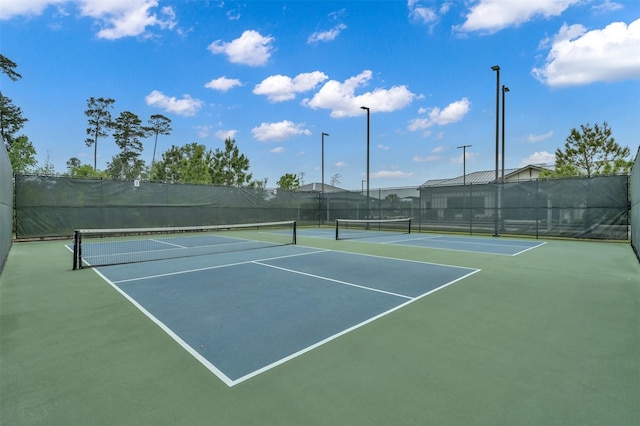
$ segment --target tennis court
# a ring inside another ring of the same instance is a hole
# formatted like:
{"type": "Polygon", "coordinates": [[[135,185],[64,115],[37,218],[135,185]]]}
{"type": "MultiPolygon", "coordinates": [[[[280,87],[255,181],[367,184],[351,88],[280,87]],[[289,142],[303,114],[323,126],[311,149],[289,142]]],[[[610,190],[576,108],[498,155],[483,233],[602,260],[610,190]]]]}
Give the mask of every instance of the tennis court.
{"type": "Polygon", "coordinates": [[[299,228],[295,245],[288,231],[251,232],[249,250],[242,249],[241,233],[206,235],[149,238],[151,247],[130,236],[118,244],[86,238],[85,254],[94,267],[73,271],[69,240],[14,244],[0,280],[1,349],[0,414],[3,424],[282,425],[402,425],[417,424],[462,425],[637,425],[640,398],[639,265],[628,244],[482,237],[412,233],[337,240],[332,228],[299,228]],[[226,250],[183,256],[182,251],[227,243],[226,250]],[[150,249],[158,256],[104,267],[150,249]],[[105,243],[110,247],[106,257],[87,246],[105,243]]]}
{"type": "MultiPolygon", "coordinates": [[[[477,269],[457,267],[301,247],[291,245],[180,259],[174,259],[99,268],[99,274],[230,387],[407,305],[426,295],[475,273],[477,269]]],[[[138,250],[139,244],[125,241],[122,246],[122,255],[128,250],[138,250]]]]}
{"type": "Polygon", "coordinates": [[[337,220],[335,229],[324,228],[306,229],[300,231],[300,235],[308,237],[347,240],[355,240],[366,243],[398,245],[436,249],[500,255],[515,256],[536,248],[546,243],[545,241],[535,240],[525,240],[510,238],[482,237],[474,237],[455,235],[415,233],[415,229],[412,234],[409,222],[403,220],[395,221],[355,221],[351,220],[344,222],[356,225],[349,228],[345,226],[341,231],[337,220]],[[379,229],[393,222],[400,224],[394,227],[383,229],[379,229]],[[366,229],[369,222],[374,222],[370,229],[366,229]]]}

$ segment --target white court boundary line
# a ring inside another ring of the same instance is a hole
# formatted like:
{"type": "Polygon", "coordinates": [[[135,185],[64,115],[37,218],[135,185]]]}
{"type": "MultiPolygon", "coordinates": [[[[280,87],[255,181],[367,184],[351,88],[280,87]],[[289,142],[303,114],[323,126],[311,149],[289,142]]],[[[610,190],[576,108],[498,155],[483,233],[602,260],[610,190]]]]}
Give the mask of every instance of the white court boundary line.
{"type": "MultiPolygon", "coordinates": [[[[399,245],[407,247],[428,248],[437,250],[452,251],[482,254],[513,257],[546,244],[548,242],[540,242],[535,245],[512,254],[506,254],[482,251],[467,250],[452,248],[446,248],[430,246],[417,246],[403,243],[412,241],[433,240],[438,241],[449,237],[443,236],[429,236],[425,237],[413,238],[389,241],[355,240],[358,242],[373,244],[395,245],[399,245]]],[[[475,242],[446,240],[443,242],[453,244],[482,246],[499,247],[518,247],[513,245],[485,242],[475,242]]],[[[520,242],[522,240],[509,240],[507,241],[520,242]]]]}
{"type": "MultiPolygon", "coordinates": [[[[270,257],[262,259],[245,261],[199,268],[188,269],[179,271],[168,272],[166,273],[146,276],[135,278],[113,281],[117,284],[120,283],[143,280],[163,277],[168,276],[178,275],[217,269],[242,265],[255,262],[266,261],[284,258],[295,257],[330,251],[332,250],[319,249],[316,251],[297,254],[278,256],[270,257]]],[[[172,259],[163,259],[167,261],[172,259]]]]}
{"type": "Polygon", "coordinates": [[[306,276],[313,278],[336,283],[343,285],[350,286],[366,290],[394,296],[407,299],[414,299],[410,296],[409,296],[382,290],[360,285],[357,284],[331,278],[308,273],[291,269],[271,265],[256,261],[250,263],[252,263],[271,268],[276,269],[295,274],[306,276]]]}
{"type": "Polygon", "coordinates": [[[278,366],[286,362],[315,349],[331,341],[336,339],[387,315],[425,297],[445,288],[482,270],[478,269],[467,274],[421,295],[416,297],[368,319],[317,342],[275,362],[267,365],[253,372],[232,381],[230,387],[240,383],[278,366]]]}
{"type": "Polygon", "coordinates": [[[324,249],[313,249],[317,250],[298,254],[272,257],[258,260],[247,261],[188,270],[124,280],[112,281],[94,267],[93,270],[105,281],[146,316],[185,350],[230,388],[308,352],[344,335],[406,306],[481,271],[481,269],[440,264],[388,257],[324,249]],[[229,377],[203,356],[165,324],[117,285],[119,283],[162,277],[240,265],[250,263],[256,264],[260,266],[278,269],[286,272],[299,274],[347,285],[361,288],[365,290],[383,293],[408,300],[390,309],[343,330],[276,361],[251,372],[234,380],[229,377]],[[270,260],[323,253],[334,252],[348,254],[356,256],[364,256],[388,259],[401,262],[405,261],[427,265],[444,266],[459,269],[466,269],[470,272],[416,297],[412,297],[367,287],[330,278],[315,275],[267,264],[261,263],[270,260]]]}
{"type": "Polygon", "coordinates": [[[187,246],[176,244],[151,238],[149,241],[172,246],[184,249],[187,249],[187,246]]]}
{"type": "Polygon", "coordinates": [[[131,303],[136,307],[147,317],[175,341],[185,350],[214,374],[228,386],[230,387],[234,385],[234,381],[227,376],[213,364],[194,349],[170,328],[161,321],[118,286],[110,280],[98,270],[94,269],[95,272],[131,303]]]}

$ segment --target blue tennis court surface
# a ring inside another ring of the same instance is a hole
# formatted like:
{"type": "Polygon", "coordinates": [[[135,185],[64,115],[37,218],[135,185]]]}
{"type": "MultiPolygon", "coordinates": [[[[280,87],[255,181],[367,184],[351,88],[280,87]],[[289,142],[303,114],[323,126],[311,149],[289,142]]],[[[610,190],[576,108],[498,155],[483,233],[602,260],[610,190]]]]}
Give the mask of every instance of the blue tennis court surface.
{"type": "Polygon", "coordinates": [[[475,269],[340,252],[290,245],[219,254],[105,267],[96,269],[104,278],[226,384],[232,386],[280,364],[479,271],[475,269]]]}
{"type": "MultiPolygon", "coordinates": [[[[443,235],[420,233],[405,234],[381,231],[346,230],[341,232],[341,238],[347,240],[356,240],[360,242],[382,244],[392,244],[437,249],[514,256],[545,244],[545,242],[489,237],[469,237],[453,235],[443,235]]],[[[307,237],[335,239],[335,231],[324,228],[319,229],[304,229],[298,230],[298,235],[307,237]]]]}

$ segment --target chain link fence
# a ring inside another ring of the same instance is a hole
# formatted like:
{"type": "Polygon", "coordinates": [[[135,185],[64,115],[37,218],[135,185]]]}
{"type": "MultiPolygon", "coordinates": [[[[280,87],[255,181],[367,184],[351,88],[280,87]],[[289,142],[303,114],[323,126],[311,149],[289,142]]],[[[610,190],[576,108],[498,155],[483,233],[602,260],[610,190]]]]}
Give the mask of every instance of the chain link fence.
{"type": "Polygon", "coordinates": [[[631,184],[630,188],[631,196],[631,244],[640,262],[640,163],[640,148],[639,146],[631,174],[631,184]]]}
{"type": "Polygon", "coordinates": [[[473,234],[517,235],[618,240],[629,240],[629,177],[625,175],[513,182],[497,184],[370,189],[369,197],[362,191],[309,192],[146,182],[115,181],[18,175],[16,179],[16,232],[18,238],[39,238],[69,236],[78,228],[105,228],[215,225],[286,220],[296,220],[302,225],[322,225],[338,219],[388,219],[412,217],[415,229],[420,231],[459,232],[473,234]]]}

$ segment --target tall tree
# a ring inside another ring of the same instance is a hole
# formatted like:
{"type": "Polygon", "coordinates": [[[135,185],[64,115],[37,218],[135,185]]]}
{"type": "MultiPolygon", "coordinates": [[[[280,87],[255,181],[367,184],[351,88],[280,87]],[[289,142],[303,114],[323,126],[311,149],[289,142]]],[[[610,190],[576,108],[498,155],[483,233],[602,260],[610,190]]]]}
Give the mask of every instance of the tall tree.
{"type": "Polygon", "coordinates": [[[580,126],[580,130],[573,128],[566,140],[564,151],[558,148],[555,154],[556,160],[554,172],[541,175],[544,176],[584,176],[588,177],[605,174],[612,174],[624,172],[629,172],[633,163],[630,159],[630,151],[628,147],[622,147],[617,143],[612,135],[612,130],[605,121],[602,126],[595,124],[592,128],[588,123],[580,126]]]}
{"type": "Polygon", "coordinates": [[[90,164],[81,164],[81,160],[76,157],[73,157],[66,161],[67,171],[66,176],[75,177],[107,177],[105,173],[99,170],[94,170],[90,164]]]}
{"type": "Polygon", "coordinates": [[[15,68],[17,68],[17,64],[6,57],[0,53],[0,68],[4,74],[6,74],[11,80],[16,81],[22,78],[20,74],[15,71],[15,68]]]}
{"type": "Polygon", "coordinates": [[[48,152],[43,165],[35,169],[35,174],[41,176],[55,176],[56,174],[55,167],[52,162],[51,164],[50,158],[48,152]]]}
{"type": "Polygon", "coordinates": [[[390,194],[389,194],[385,197],[385,201],[389,203],[389,205],[392,209],[396,209],[399,205],[400,201],[400,199],[398,195],[394,193],[390,194]]]}
{"type": "Polygon", "coordinates": [[[108,131],[111,125],[112,119],[110,109],[112,109],[115,102],[115,100],[110,98],[98,98],[90,97],[87,102],[87,109],[85,110],[85,114],[88,118],[88,126],[86,130],[87,138],[85,142],[88,147],[94,146],[94,170],[97,170],[97,152],[98,138],[108,137],[108,131]]]}
{"type": "Polygon", "coordinates": [[[265,190],[268,182],[268,178],[263,178],[265,179],[257,180],[252,180],[246,185],[250,188],[253,188],[259,190],[265,190]]]}
{"type": "Polygon", "coordinates": [[[281,176],[277,182],[278,188],[286,190],[292,190],[300,187],[300,182],[298,176],[290,173],[286,173],[285,175],[281,176]]]}
{"type": "Polygon", "coordinates": [[[203,145],[192,143],[181,147],[173,146],[162,154],[162,159],[155,163],[152,169],[151,175],[152,179],[175,182],[207,184],[211,183],[210,167],[212,160],[212,152],[203,145]]]}
{"type": "MultiPolygon", "coordinates": [[[[13,172],[16,173],[24,173],[28,171],[30,167],[37,165],[36,154],[35,148],[25,135],[16,136],[28,120],[22,116],[22,111],[19,107],[15,106],[10,98],[6,97],[0,91],[0,136],[8,153],[13,172]]],[[[17,64],[0,53],[0,70],[12,80],[15,81],[23,77],[15,71],[17,64]]]]}
{"type": "Polygon", "coordinates": [[[148,122],[150,126],[146,128],[155,136],[153,154],[152,159],[152,163],[151,167],[153,168],[153,164],[155,163],[155,159],[158,137],[160,135],[169,135],[172,130],[173,130],[170,125],[172,120],[160,114],[156,114],[151,116],[148,122]]]}
{"type": "Polygon", "coordinates": [[[141,139],[148,136],[148,130],[142,126],[140,118],[135,114],[128,111],[124,111],[119,116],[110,126],[112,130],[115,143],[120,149],[120,153],[113,157],[112,161],[108,166],[108,171],[109,175],[115,178],[128,179],[134,179],[141,175],[144,168],[144,161],[139,158],[143,148],[141,139]]]}
{"type": "Polygon", "coordinates": [[[341,183],[340,182],[341,175],[339,173],[335,173],[330,179],[330,182],[331,186],[335,186],[341,183]]]}
{"type": "Polygon", "coordinates": [[[239,150],[234,139],[228,138],[225,141],[225,149],[223,151],[218,148],[214,151],[210,172],[212,176],[212,183],[217,185],[234,186],[244,186],[250,183],[252,178],[252,174],[248,174],[249,164],[249,160],[244,154],[240,154],[239,150]]]}
{"type": "Polygon", "coordinates": [[[36,150],[26,136],[22,135],[14,139],[13,143],[8,151],[10,162],[14,173],[26,173],[30,171],[30,168],[37,165],[36,154],[36,150]]]}
{"type": "Polygon", "coordinates": [[[8,151],[10,151],[18,132],[19,132],[28,120],[22,117],[22,110],[13,104],[11,99],[4,96],[0,91],[0,135],[8,151]]]}

